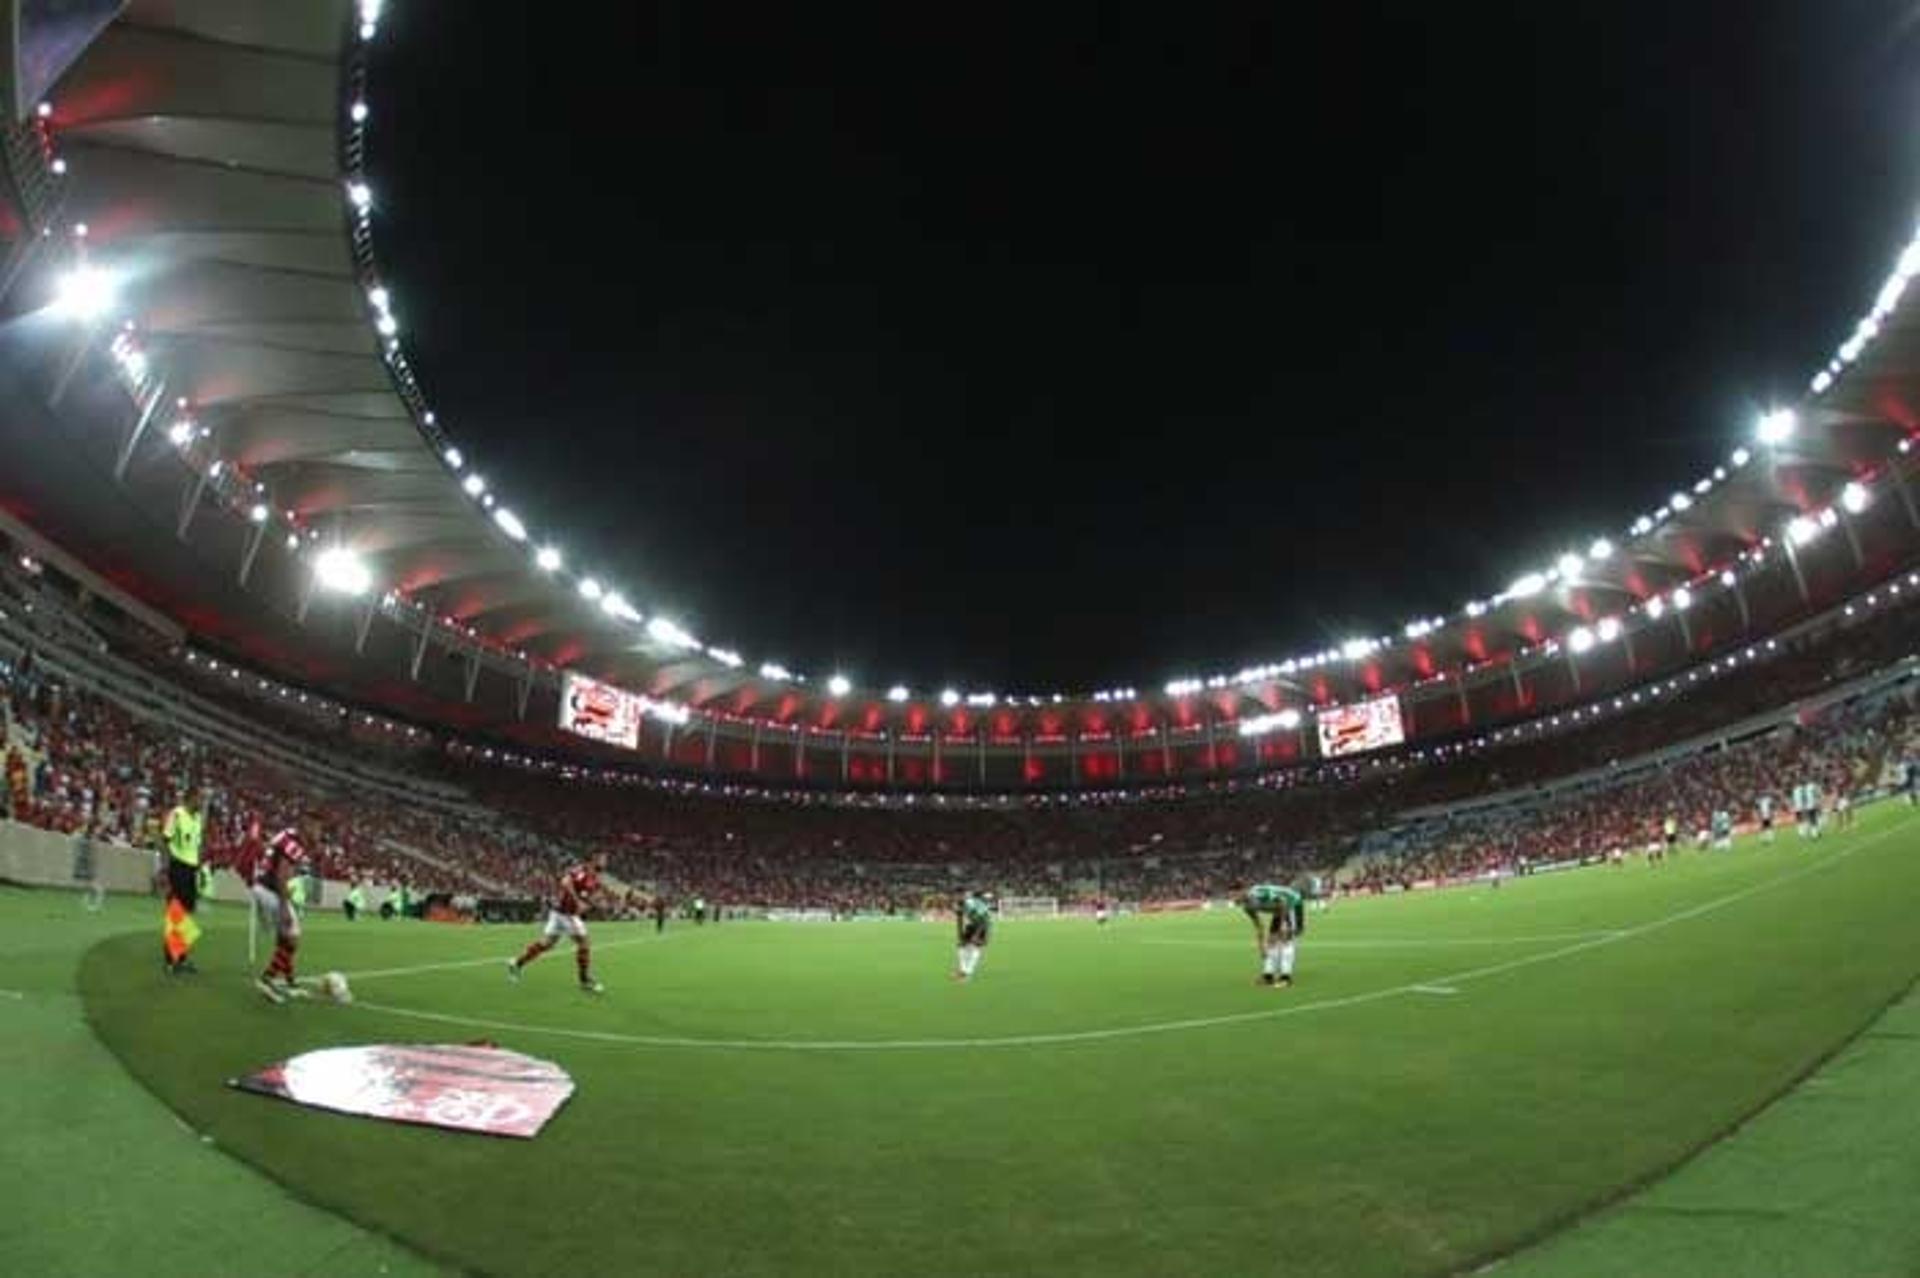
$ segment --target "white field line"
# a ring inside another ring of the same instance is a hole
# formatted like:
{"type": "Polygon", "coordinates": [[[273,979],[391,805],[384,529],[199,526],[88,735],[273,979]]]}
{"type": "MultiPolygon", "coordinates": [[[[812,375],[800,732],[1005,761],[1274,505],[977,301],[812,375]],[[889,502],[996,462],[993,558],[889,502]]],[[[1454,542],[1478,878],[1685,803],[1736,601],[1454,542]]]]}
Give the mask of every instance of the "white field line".
{"type": "Polygon", "coordinates": [[[644,1035],[547,1026],[447,1014],[357,1001],[352,1007],[396,1016],[463,1027],[539,1034],[582,1041],[642,1047],[804,1052],[910,1051],[1051,1046],[1104,1041],[1278,1019],[1369,1004],[1418,992],[1421,986],[1458,985],[1532,967],[1665,929],[1820,872],[1902,830],[1915,819],[1910,817],[1835,854],[1811,862],[1794,871],[1629,928],[1600,935],[1559,948],[1410,983],[1342,997],[1239,1013],[1083,1031],[981,1038],[943,1038],[880,1040],[781,1040],[721,1039],[644,1035]]]}
{"type": "MultiPolygon", "coordinates": [[[[490,956],[400,967],[342,972],[351,981],[487,966],[504,967],[508,959],[513,958],[519,949],[516,944],[515,953],[501,952],[490,956]]],[[[592,948],[596,952],[642,944],[663,942],[667,936],[661,934],[595,944],[592,948]]]]}
{"type": "Polygon", "coordinates": [[[0,998],[9,998],[18,1001],[24,1001],[26,997],[25,992],[6,989],[0,989],[0,998]]]}
{"type": "MultiPolygon", "coordinates": [[[[1592,931],[1471,938],[1364,937],[1322,940],[1306,936],[1301,943],[1316,949],[1356,949],[1478,947],[1518,944],[1538,944],[1587,940],[1621,935],[1620,930],[1596,930],[1592,931]]],[[[1245,941],[1220,938],[1196,939],[1164,938],[1145,938],[1134,943],[1146,945],[1245,949],[1245,941]]]]}
{"type": "Polygon", "coordinates": [[[1423,984],[1410,987],[1410,992],[1424,994],[1449,996],[1458,994],[1459,990],[1454,986],[1423,984]]]}

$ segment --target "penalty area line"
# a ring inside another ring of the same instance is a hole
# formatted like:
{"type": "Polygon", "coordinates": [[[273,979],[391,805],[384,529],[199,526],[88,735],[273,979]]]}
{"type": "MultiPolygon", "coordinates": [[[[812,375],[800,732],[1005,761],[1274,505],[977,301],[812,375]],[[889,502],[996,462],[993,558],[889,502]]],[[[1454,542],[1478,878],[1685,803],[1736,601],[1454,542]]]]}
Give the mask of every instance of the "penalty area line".
{"type": "Polygon", "coordinates": [[[519,1023],[356,1001],[351,1008],[442,1024],[531,1034],[634,1047],[782,1052],[883,1052],[1059,1046],[1098,1042],[1265,1021],[1370,1004],[1421,992],[1422,987],[1454,986],[1536,966],[1665,929],[1807,877],[1905,830],[1914,819],[1910,817],[1834,854],[1740,890],[1628,928],[1550,950],[1406,984],[1334,998],[1239,1013],[1091,1030],[984,1038],[943,1038],[880,1040],[755,1040],[646,1035],[519,1023]]]}

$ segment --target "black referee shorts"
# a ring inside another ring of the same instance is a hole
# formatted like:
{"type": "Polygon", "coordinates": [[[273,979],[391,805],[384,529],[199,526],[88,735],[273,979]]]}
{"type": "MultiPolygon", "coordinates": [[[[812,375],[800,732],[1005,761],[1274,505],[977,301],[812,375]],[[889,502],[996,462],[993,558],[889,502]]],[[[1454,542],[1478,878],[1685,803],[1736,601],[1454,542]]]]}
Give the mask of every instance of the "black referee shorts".
{"type": "Polygon", "coordinates": [[[198,868],[185,863],[169,856],[167,863],[168,882],[170,895],[180,900],[188,912],[196,911],[199,891],[198,868]]]}

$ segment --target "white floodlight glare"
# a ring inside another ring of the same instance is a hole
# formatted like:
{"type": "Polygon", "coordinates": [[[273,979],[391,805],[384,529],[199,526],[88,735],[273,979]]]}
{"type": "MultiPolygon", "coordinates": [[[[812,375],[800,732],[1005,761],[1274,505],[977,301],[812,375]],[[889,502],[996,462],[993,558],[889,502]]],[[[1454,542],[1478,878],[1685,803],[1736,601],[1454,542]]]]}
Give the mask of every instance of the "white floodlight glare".
{"type": "Polygon", "coordinates": [[[1544,574],[1537,572],[1530,572],[1515,580],[1509,587],[1507,593],[1510,598],[1525,598],[1539,593],[1547,584],[1544,574]]]}
{"type": "Polygon", "coordinates": [[[706,650],[709,657],[730,668],[739,668],[743,663],[743,659],[737,652],[727,649],[716,647],[710,647],[706,650]]]}
{"type": "Polygon", "coordinates": [[[249,510],[249,519],[256,524],[265,524],[269,516],[269,511],[266,505],[257,503],[249,510]]]}
{"type": "Polygon", "coordinates": [[[187,419],[178,419],[170,427],[168,431],[168,438],[176,447],[184,447],[192,440],[194,429],[194,423],[187,419]]]}
{"type": "Polygon", "coordinates": [[[1683,586],[1674,590],[1671,596],[1672,604],[1676,610],[1684,611],[1689,608],[1693,600],[1690,590],[1683,586]]]}
{"type": "Polygon", "coordinates": [[[590,601],[602,598],[603,594],[603,587],[592,577],[582,578],[578,585],[578,590],[581,596],[590,601]]]}
{"type": "Polygon", "coordinates": [[[1790,520],[1787,526],[1787,536],[1794,545],[1805,545],[1817,538],[1821,531],[1820,525],[1813,519],[1803,514],[1790,520]]]}
{"type": "Polygon", "coordinates": [[[363,595],[372,585],[372,571],[361,557],[345,547],[336,546],[321,552],[314,561],[314,571],[319,585],[333,592],[354,596],[363,595]]]}
{"type": "Polygon", "coordinates": [[[901,685],[895,685],[887,690],[887,698],[890,702],[901,703],[910,699],[909,689],[901,685]]]}
{"type": "Polygon", "coordinates": [[[1600,619],[1595,628],[1597,639],[1603,643],[1611,643],[1619,637],[1622,628],[1619,618],[1610,616],[1600,619]]]}
{"type": "Polygon", "coordinates": [[[948,688],[941,691],[939,699],[941,704],[945,707],[952,707],[958,704],[960,700],[960,694],[952,688],[948,688]]]}
{"type": "Polygon", "coordinates": [[[632,623],[639,623],[641,616],[624,598],[619,592],[607,592],[601,600],[601,609],[608,615],[616,619],[632,623]]]}
{"type": "Polygon", "coordinates": [[[551,545],[539,549],[536,554],[536,564],[540,570],[550,573],[556,571],[562,566],[563,558],[561,551],[551,545]]]}
{"type": "Polygon", "coordinates": [[[346,194],[349,201],[356,210],[364,211],[370,208],[373,198],[371,188],[367,183],[360,181],[348,182],[346,189],[346,194]]]}
{"type": "Polygon", "coordinates": [[[383,313],[377,317],[375,326],[378,333],[384,337],[394,337],[398,331],[398,322],[391,314],[383,313]]]}
{"type": "Polygon", "coordinates": [[[1760,443],[1770,446],[1779,445],[1791,437],[1798,425],[1797,414],[1791,408],[1779,408],[1763,414],[1757,422],[1756,435],[1760,443]]]}
{"type": "Polygon", "coordinates": [[[835,697],[841,697],[847,695],[851,690],[851,681],[843,675],[836,673],[830,677],[827,683],[829,694],[835,697]]]}
{"type": "Polygon", "coordinates": [[[443,455],[448,466],[455,470],[459,470],[464,464],[464,457],[460,449],[456,447],[448,447],[443,455]]]}
{"type": "Polygon", "coordinates": [[[696,638],[672,620],[662,617],[657,617],[647,624],[649,637],[662,644],[680,649],[697,648],[702,646],[696,638]]]}
{"type": "Polygon", "coordinates": [[[1693,504],[1692,498],[1685,493],[1677,491],[1671,495],[1668,504],[1675,513],[1686,512],[1693,504]]]}
{"type": "Polygon", "coordinates": [[[1595,562],[1604,562],[1610,559],[1615,551],[1610,539],[1603,537],[1593,541],[1588,550],[1588,558],[1595,562]]]}
{"type": "Polygon", "coordinates": [[[468,474],[462,482],[462,486],[467,495],[478,498],[486,492],[486,481],[479,474],[468,474]]]}
{"type": "Polygon", "coordinates": [[[1466,604],[1464,611],[1469,618],[1477,618],[1483,615],[1487,610],[1487,606],[1479,601],[1471,601],[1466,604]]]}
{"type": "Polygon", "coordinates": [[[1737,584],[1737,577],[1731,569],[1722,571],[1719,580],[1724,587],[1731,589],[1737,584]]]}
{"type": "Polygon", "coordinates": [[[1366,639],[1351,639],[1343,643],[1341,647],[1341,656],[1350,661],[1360,660],[1368,656],[1376,649],[1377,645],[1374,641],[1366,639]]]}
{"type": "Polygon", "coordinates": [[[1593,647],[1595,642],[1595,636],[1592,630],[1584,626],[1579,626],[1570,631],[1567,637],[1568,645],[1574,653],[1584,653],[1593,647]]]}
{"type": "Polygon", "coordinates": [[[1870,495],[1865,486],[1856,481],[1850,481],[1843,488],[1841,494],[1841,505],[1848,513],[1857,514],[1865,510],[1870,502],[1870,495]]]}
{"type": "Polygon", "coordinates": [[[517,542],[524,542],[529,535],[522,521],[508,508],[500,507],[494,511],[493,517],[496,524],[509,538],[517,542]]]}
{"type": "Polygon", "coordinates": [[[390,310],[391,296],[389,290],[384,286],[374,286],[368,290],[368,298],[370,303],[378,312],[385,313],[390,310]]]}
{"type": "Polygon", "coordinates": [[[81,265],[63,273],[56,281],[52,312],[59,317],[89,323],[102,317],[113,309],[118,299],[119,279],[114,273],[91,265],[81,265]]]}
{"type": "Polygon", "coordinates": [[[776,663],[763,663],[759,668],[759,673],[762,678],[781,681],[793,681],[793,674],[783,666],[776,663]]]}
{"type": "Polygon", "coordinates": [[[1731,461],[1735,467],[1744,467],[1752,459],[1749,450],[1744,447],[1740,447],[1735,449],[1731,455],[1731,461]]]}
{"type": "Polygon", "coordinates": [[[350,107],[350,119],[357,124],[364,123],[369,115],[369,105],[363,100],[356,100],[350,107]]]}
{"type": "Polygon", "coordinates": [[[1665,602],[1658,595],[1647,599],[1645,606],[1647,614],[1650,618],[1657,619],[1663,615],[1666,608],[1665,602]]]}
{"type": "Polygon", "coordinates": [[[1557,561],[1556,566],[1562,578],[1571,580],[1578,577],[1584,565],[1584,561],[1578,553],[1568,552],[1561,555],[1557,561]]]}

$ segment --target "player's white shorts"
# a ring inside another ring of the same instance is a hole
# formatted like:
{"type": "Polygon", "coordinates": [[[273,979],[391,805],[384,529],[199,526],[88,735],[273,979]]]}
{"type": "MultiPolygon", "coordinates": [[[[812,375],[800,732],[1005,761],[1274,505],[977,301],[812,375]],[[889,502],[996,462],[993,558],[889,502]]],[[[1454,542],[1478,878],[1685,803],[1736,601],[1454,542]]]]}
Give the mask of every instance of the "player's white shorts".
{"type": "Polygon", "coordinates": [[[585,942],[588,934],[586,924],[580,916],[564,913],[558,910],[550,910],[542,934],[543,939],[551,941],[556,940],[563,935],[570,936],[577,942],[585,942]]]}
{"type": "Polygon", "coordinates": [[[277,935],[297,941],[301,935],[298,911],[291,901],[284,901],[266,885],[255,883],[250,888],[252,899],[266,926],[277,935]]]}
{"type": "Polygon", "coordinates": [[[1109,918],[1108,911],[1104,908],[1100,908],[1095,911],[1096,921],[1104,923],[1109,918]]]}

